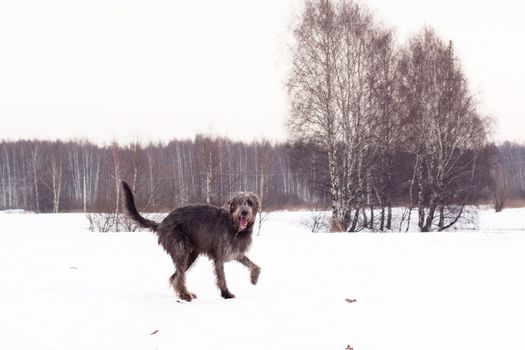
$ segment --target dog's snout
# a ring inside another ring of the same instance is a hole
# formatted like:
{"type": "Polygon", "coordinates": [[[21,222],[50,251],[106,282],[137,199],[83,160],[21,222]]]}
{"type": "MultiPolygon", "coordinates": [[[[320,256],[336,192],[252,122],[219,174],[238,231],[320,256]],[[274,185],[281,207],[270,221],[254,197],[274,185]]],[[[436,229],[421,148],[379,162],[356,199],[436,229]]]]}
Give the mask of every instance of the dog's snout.
{"type": "Polygon", "coordinates": [[[242,216],[247,216],[248,215],[248,211],[246,210],[242,210],[241,213],[242,216]]]}

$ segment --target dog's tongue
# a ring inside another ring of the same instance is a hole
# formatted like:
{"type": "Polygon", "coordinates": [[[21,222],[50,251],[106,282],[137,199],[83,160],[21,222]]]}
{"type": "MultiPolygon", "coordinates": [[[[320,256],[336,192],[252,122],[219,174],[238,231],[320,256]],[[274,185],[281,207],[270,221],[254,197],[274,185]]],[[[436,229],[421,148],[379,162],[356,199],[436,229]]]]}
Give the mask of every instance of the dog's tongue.
{"type": "Polygon", "coordinates": [[[240,225],[243,230],[247,225],[247,218],[245,217],[241,217],[240,220],[240,225]]]}

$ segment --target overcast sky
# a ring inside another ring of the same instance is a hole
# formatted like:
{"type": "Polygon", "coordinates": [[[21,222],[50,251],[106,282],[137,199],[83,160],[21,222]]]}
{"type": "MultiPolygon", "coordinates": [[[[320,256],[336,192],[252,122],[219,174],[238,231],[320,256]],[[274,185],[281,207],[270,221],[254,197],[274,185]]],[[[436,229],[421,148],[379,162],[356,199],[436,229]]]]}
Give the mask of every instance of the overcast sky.
{"type": "MultiPolygon", "coordinates": [[[[101,0],[82,1],[64,0],[0,0],[0,139],[38,138],[43,139],[85,138],[102,143],[115,140],[125,143],[138,138],[144,141],[165,141],[173,138],[192,137],[199,132],[216,134],[246,141],[262,137],[278,140],[286,139],[285,119],[289,108],[285,89],[287,53],[286,44],[290,29],[290,20],[300,7],[299,0],[195,0],[181,1],[139,0],[135,1],[101,0]]],[[[523,16],[524,5],[518,0],[476,1],[370,0],[366,2],[379,19],[397,28],[400,42],[426,24],[435,27],[445,40],[452,39],[473,89],[482,101],[481,110],[497,119],[496,140],[525,140],[525,22],[523,16]]]]}

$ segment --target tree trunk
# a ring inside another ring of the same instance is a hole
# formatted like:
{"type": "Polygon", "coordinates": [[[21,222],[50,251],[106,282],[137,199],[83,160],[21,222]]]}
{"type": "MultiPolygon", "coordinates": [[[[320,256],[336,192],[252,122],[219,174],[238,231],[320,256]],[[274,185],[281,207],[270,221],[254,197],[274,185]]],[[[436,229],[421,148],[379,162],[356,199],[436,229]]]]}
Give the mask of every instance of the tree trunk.
{"type": "Polygon", "coordinates": [[[87,186],[86,182],[87,182],[86,178],[87,174],[85,173],[86,171],[86,169],[84,169],[84,173],[82,175],[82,189],[83,207],[83,211],[86,212],[87,212],[87,186]]]}
{"type": "Polygon", "coordinates": [[[146,156],[148,164],[149,195],[150,201],[152,208],[156,208],[156,201],[154,184],[153,165],[153,156],[150,152],[146,152],[146,156]]]}
{"type": "Polygon", "coordinates": [[[366,191],[367,205],[369,207],[370,211],[370,219],[367,226],[369,229],[374,230],[374,207],[372,197],[372,186],[373,188],[372,177],[370,169],[370,167],[367,171],[366,179],[367,187],[366,191]]]}
{"type": "Polygon", "coordinates": [[[420,230],[423,232],[429,232],[431,231],[436,209],[436,201],[434,195],[432,195],[429,206],[428,212],[426,216],[425,223],[422,229],[420,230]]]}
{"type": "Polygon", "coordinates": [[[330,193],[332,208],[332,218],[330,231],[335,232],[340,232],[346,230],[344,229],[341,216],[340,188],[339,190],[339,178],[337,170],[337,157],[335,145],[331,145],[330,149],[328,153],[329,168],[330,184],[330,193]]]}
{"type": "Polygon", "coordinates": [[[354,232],[356,231],[359,217],[359,215],[361,208],[359,207],[358,206],[355,210],[354,216],[352,220],[351,225],[348,231],[350,232],[354,232]]]}
{"type": "Polygon", "coordinates": [[[40,212],[39,195],[38,185],[37,166],[38,150],[38,146],[35,146],[32,156],[32,163],[33,177],[33,181],[35,196],[35,202],[36,212],[38,213],[40,212]]]}
{"type": "Polygon", "coordinates": [[[381,209],[380,220],[380,222],[379,231],[383,232],[385,227],[385,209],[383,206],[381,209]]]}
{"type": "Polygon", "coordinates": [[[57,162],[53,156],[51,163],[51,167],[52,175],[51,173],[52,181],[53,203],[53,212],[58,214],[60,206],[61,185],[62,179],[62,161],[57,162]]]}
{"type": "Polygon", "coordinates": [[[392,220],[392,203],[390,198],[388,198],[387,201],[387,217],[386,228],[387,230],[391,230],[392,220]]]}
{"type": "Polygon", "coordinates": [[[444,204],[441,202],[438,209],[439,213],[439,219],[438,226],[440,230],[444,227],[445,222],[444,213],[444,204]]]}
{"type": "Polygon", "coordinates": [[[418,183],[419,187],[418,196],[418,225],[421,231],[425,231],[425,217],[424,196],[424,190],[425,190],[423,181],[424,177],[424,170],[423,163],[424,162],[420,161],[418,167],[418,183]]]}

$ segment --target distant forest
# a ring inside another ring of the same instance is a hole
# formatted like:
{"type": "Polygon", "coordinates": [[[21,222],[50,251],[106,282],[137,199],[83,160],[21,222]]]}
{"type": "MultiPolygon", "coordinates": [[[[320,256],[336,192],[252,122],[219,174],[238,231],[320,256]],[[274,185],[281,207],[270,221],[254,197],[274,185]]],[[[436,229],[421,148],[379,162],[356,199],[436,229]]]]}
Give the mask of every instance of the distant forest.
{"type": "MultiPolygon", "coordinates": [[[[28,141],[0,142],[0,209],[22,209],[39,212],[114,212],[120,205],[120,180],[127,180],[137,194],[138,205],[143,211],[162,212],[184,204],[200,202],[221,205],[237,191],[254,191],[263,199],[263,210],[292,209],[330,209],[330,186],[327,171],[327,156],[313,144],[298,143],[272,143],[265,141],[246,143],[200,135],[192,140],[175,140],[165,144],[142,144],[100,146],[84,141],[28,141]]],[[[499,146],[492,145],[485,148],[478,160],[478,169],[474,183],[476,187],[470,199],[471,204],[493,203],[499,194],[507,204],[525,199],[525,146],[507,143],[499,146]]],[[[392,190],[394,205],[410,206],[410,181],[412,176],[414,157],[401,151],[393,156],[394,169],[392,190]]],[[[374,206],[380,208],[376,186],[371,186],[367,195],[374,206]]],[[[380,168],[374,171],[379,176],[380,168]]]]}
{"type": "Polygon", "coordinates": [[[112,212],[118,209],[120,204],[120,180],[126,180],[136,193],[138,205],[142,210],[156,212],[169,210],[180,205],[199,202],[221,205],[237,191],[253,191],[263,198],[267,208],[293,208],[314,205],[323,207],[324,195],[311,184],[323,182],[313,167],[305,167],[295,155],[296,151],[290,144],[271,144],[266,141],[249,143],[235,142],[225,139],[198,135],[194,140],[175,140],[165,144],[141,144],[100,146],[84,141],[21,141],[0,143],[0,209],[18,208],[39,212],[68,212],[73,211],[96,212],[112,212]]]}

